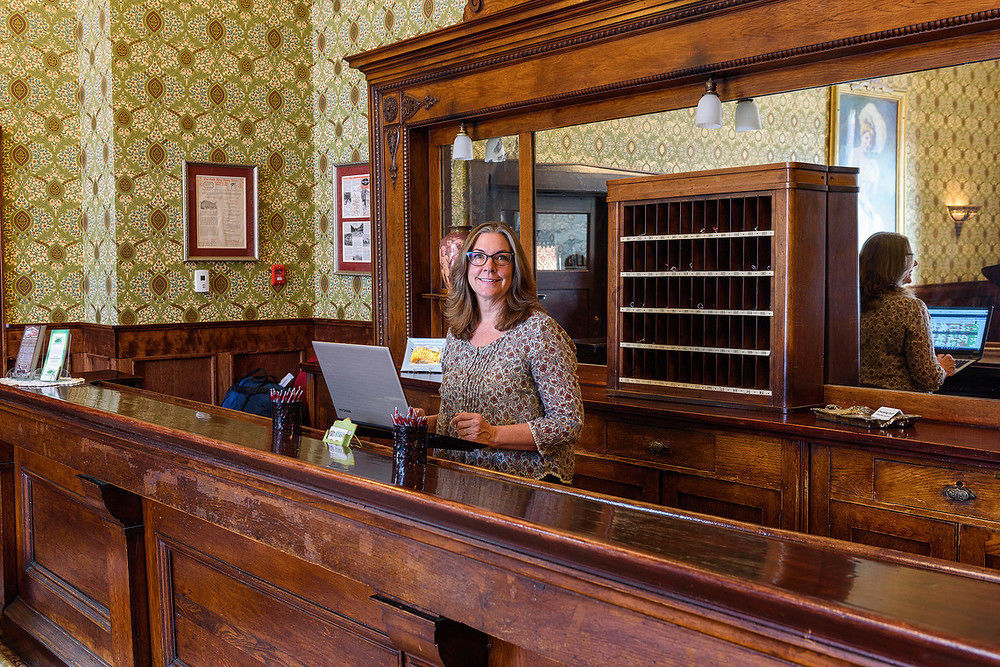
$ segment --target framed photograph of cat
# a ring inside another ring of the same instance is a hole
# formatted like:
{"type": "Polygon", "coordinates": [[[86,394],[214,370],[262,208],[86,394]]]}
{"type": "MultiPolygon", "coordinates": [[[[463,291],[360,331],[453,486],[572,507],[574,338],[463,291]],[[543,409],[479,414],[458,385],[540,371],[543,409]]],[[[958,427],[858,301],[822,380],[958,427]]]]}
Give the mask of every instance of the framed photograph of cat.
{"type": "Polygon", "coordinates": [[[335,171],[336,191],[336,272],[365,273],[372,271],[371,179],[368,163],[353,163],[336,166],[335,171]]]}

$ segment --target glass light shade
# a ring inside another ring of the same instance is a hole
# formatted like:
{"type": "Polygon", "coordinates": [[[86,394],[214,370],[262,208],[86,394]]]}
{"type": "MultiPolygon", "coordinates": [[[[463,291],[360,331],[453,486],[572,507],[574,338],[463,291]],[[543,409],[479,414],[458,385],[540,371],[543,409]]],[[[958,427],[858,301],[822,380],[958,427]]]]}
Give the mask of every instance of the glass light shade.
{"type": "Polygon", "coordinates": [[[453,143],[452,160],[463,160],[467,161],[473,159],[473,143],[466,131],[464,122],[460,127],[459,131],[453,143]]]}
{"type": "Polygon", "coordinates": [[[722,125],[722,115],[721,102],[716,93],[715,84],[711,77],[706,84],[706,91],[701,98],[697,106],[695,118],[695,124],[697,128],[712,129],[719,129],[722,125]]]}
{"type": "Polygon", "coordinates": [[[761,126],[759,110],[757,105],[753,99],[746,98],[740,100],[736,106],[735,115],[735,131],[742,132],[756,130],[760,130],[761,126]]]}
{"type": "Polygon", "coordinates": [[[950,216],[954,222],[959,223],[964,222],[978,213],[980,206],[968,205],[951,205],[947,206],[950,216]]]}

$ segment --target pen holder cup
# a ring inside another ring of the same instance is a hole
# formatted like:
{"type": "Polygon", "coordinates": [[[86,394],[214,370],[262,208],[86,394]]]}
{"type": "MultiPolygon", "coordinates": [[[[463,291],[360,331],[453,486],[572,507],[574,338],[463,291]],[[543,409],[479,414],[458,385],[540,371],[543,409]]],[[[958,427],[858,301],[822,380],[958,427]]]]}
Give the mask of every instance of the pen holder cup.
{"type": "Polygon", "coordinates": [[[272,452],[288,456],[298,456],[301,438],[303,407],[302,402],[272,402],[272,452]]]}
{"type": "Polygon", "coordinates": [[[393,425],[393,445],[394,461],[397,467],[401,464],[425,464],[427,457],[427,424],[419,426],[399,425],[393,425]]]}

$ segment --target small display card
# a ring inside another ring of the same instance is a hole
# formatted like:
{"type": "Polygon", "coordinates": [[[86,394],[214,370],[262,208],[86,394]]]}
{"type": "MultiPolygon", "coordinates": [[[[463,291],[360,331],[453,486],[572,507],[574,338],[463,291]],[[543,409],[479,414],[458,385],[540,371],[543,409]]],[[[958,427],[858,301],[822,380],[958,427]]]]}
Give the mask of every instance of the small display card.
{"type": "Polygon", "coordinates": [[[69,346],[70,338],[70,332],[67,330],[54,330],[51,331],[45,359],[39,379],[43,381],[55,381],[59,379],[65,362],[69,346]]]}
{"type": "Polygon", "coordinates": [[[885,406],[883,406],[871,414],[871,419],[875,420],[884,421],[890,420],[903,415],[901,410],[885,406]]]}
{"type": "Polygon", "coordinates": [[[341,447],[345,447],[349,445],[357,427],[348,417],[347,419],[335,421],[333,425],[328,430],[324,436],[323,441],[330,445],[336,445],[341,447]]]}

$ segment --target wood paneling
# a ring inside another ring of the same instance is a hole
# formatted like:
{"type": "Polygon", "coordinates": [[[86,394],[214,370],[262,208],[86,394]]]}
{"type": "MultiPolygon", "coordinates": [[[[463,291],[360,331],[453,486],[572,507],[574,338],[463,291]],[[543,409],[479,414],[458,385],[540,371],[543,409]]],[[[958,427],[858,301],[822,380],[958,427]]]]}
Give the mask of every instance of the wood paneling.
{"type": "MultiPolygon", "coordinates": [[[[263,368],[279,380],[287,373],[298,374],[300,364],[313,355],[311,344],[313,340],[372,344],[372,324],[368,322],[316,319],[218,322],[155,325],[113,326],[73,323],[48,326],[68,329],[72,332],[71,369],[75,373],[98,370],[118,370],[142,376],[141,388],[168,395],[213,404],[219,403],[230,385],[256,368],[263,368]]],[[[319,409],[312,422],[329,424],[321,419],[329,415],[327,395],[323,404],[324,386],[307,393],[310,410],[316,404],[315,392],[320,392],[319,409]]],[[[12,349],[17,349],[24,326],[9,328],[7,336],[12,349]]]]}
{"type": "Polygon", "coordinates": [[[71,663],[98,660],[114,665],[146,664],[149,660],[148,624],[140,498],[38,455],[18,449],[16,459],[18,491],[18,604],[25,606],[18,618],[24,630],[44,634],[50,638],[49,649],[71,663]]]}
{"type": "Polygon", "coordinates": [[[185,356],[129,360],[130,372],[143,377],[142,388],[159,393],[216,405],[219,398],[216,388],[216,360],[214,356],[185,356]]]}
{"type": "Polygon", "coordinates": [[[957,529],[955,524],[883,509],[834,501],[830,503],[831,536],[835,538],[876,547],[892,549],[918,555],[953,560],[957,557],[957,529]]]}
{"type": "Polygon", "coordinates": [[[627,499],[655,503],[660,503],[659,470],[626,463],[613,461],[581,454],[576,455],[573,487],[627,499]]]}
{"type": "Polygon", "coordinates": [[[5,606],[13,600],[17,590],[17,539],[14,464],[14,447],[8,443],[0,441],[0,588],[0,604],[5,606]]]}
{"type": "Polygon", "coordinates": [[[382,626],[380,608],[370,599],[371,589],[356,581],[339,576],[193,518],[154,504],[148,504],[147,549],[151,555],[150,588],[155,591],[152,626],[155,630],[156,663],[166,665],[178,660],[185,664],[336,664],[351,665],[398,664],[402,658],[385,633],[375,630],[382,626]]]}
{"type": "MultiPolygon", "coordinates": [[[[169,594],[184,605],[166,606],[176,626],[168,632],[156,621],[156,633],[178,637],[177,652],[194,661],[208,645],[217,651],[212,660],[244,659],[223,636],[272,658],[283,656],[281,641],[299,642],[298,627],[280,634],[267,624],[282,617],[303,623],[302,609],[312,609],[318,644],[331,631],[321,608],[335,612],[336,631],[356,630],[352,621],[390,637],[392,648],[428,646],[429,617],[452,619],[551,660],[568,664],[671,661],[808,662],[892,660],[934,663],[1000,657],[994,618],[1000,613],[999,580],[985,573],[819,539],[645,507],[450,464],[429,464],[422,491],[390,486],[392,460],[372,449],[355,448],[353,466],[331,462],[324,443],[304,437],[298,459],[271,454],[262,422],[206,406],[210,419],[194,419],[185,402],[159,401],[148,394],[72,387],[59,400],[34,392],[0,386],[0,440],[18,441],[18,451],[50,458],[148,498],[150,502],[213,524],[204,530],[194,522],[148,533],[185,560],[177,577],[159,565],[153,584],[159,610],[169,594]],[[400,606],[402,617],[366,622],[365,597],[351,581],[400,606]],[[265,614],[265,598],[272,598],[274,618],[250,620],[247,608],[265,614]],[[886,588],[887,577],[905,583],[886,588]]],[[[724,503],[730,515],[783,524],[777,490],[737,492],[737,485],[713,488],[720,480],[660,469],[660,476],[678,476],[678,504],[724,503]]],[[[79,478],[52,471],[60,488],[72,488],[79,478]]],[[[4,612],[10,618],[34,609],[18,600],[4,612]]],[[[48,627],[32,626],[36,636],[47,636],[48,627]]],[[[436,646],[443,635],[435,620],[436,646]]],[[[431,661],[421,654],[412,664],[431,661]]]]}
{"type": "Polygon", "coordinates": [[[775,490],[703,477],[664,472],[662,478],[660,503],[671,507],[769,527],[794,529],[796,517],[784,517],[781,510],[781,493],[775,490]]]}

